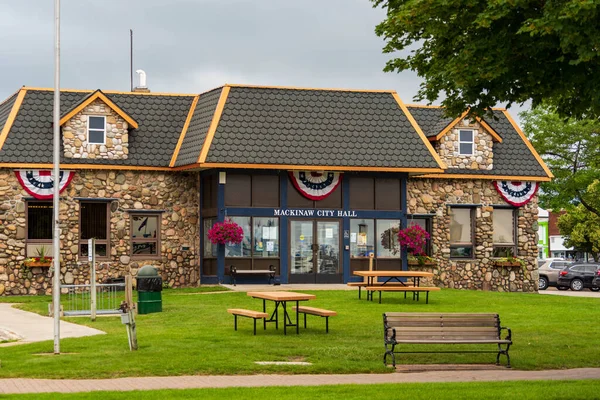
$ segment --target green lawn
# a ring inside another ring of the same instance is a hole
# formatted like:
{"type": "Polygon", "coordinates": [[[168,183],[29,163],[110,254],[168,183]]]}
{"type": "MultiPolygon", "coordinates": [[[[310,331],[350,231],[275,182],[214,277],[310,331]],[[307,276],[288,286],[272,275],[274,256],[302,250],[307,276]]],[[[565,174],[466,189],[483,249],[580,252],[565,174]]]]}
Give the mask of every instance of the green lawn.
{"type": "MultiPolygon", "coordinates": [[[[126,331],[119,318],[99,318],[95,323],[83,318],[69,320],[107,331],[107,335],[61,340],[61,356],[43,355],[52,351],[52,342],[37,343],[0,348],[0,377],[71,378],[100,378],[130,376],[205,374],[303,373],[378,373],[391,371],[382,364],[383,346],[382,313],[387,311],[442,312],[499,312],[503,325],[512,327],[514,345],[511,349],[512,368],[525,370],[585,367],[600,367],[600,350],[598,346],[599,301],[595,298],[581,298],[530,294],[448,290],[431,294],[429,304],[404,299],[400,294],[385,293],[382,304],[357,299],[357,291],[312,291],[317,297],[309,305],[337,310],[339,315],[330,319],[330,334],[325,333],[323,319],[309,316],[309,329],[285,336],[272,325],[252,336],[252,320],[240,317],[238,332],[233,331],[233,317],[225,312],[228,307],[261,309],[261,301],[238,292],[194,294],[189,290],[168,290],[163,293],[163,312],[138,316],[137,323],[139,350],[133,353],[128,350],[126,331]],[[312,366],[258,366],[254,361],[289,361],[309,361],[312,366]]],[[[413,354],[398,357],[398,363],[494,363],[495,354],[413,354]]],[[[46,313],[49,297],[28,297],[21,308],[46,313]]],[[[23,298],[2,298],[2,301],[15,301],[23,298]]]]}
{"type": "Polygon", "coordinates": [[[443,400],[449,399],[456,400],[486,399],[503,400],[512,400],[516,398],[520,400],[587,399],[597,398],[600,380],[587,380],[583,381],[533,381],[462,383],[379,384],[375,385],[339,385],[308,387],[282,387],[246,388],[171,390],[116,392],[97,392],[62,394],[52,393],[48,394],[10,395],[1,398],[5,399],[68,400],[72,399],[83,400],[132,400],[136,399],[153,400],[188,399],[246,399],[250,400],[270,398],[281,400],[314,399],[395,399],[404,398],[414,400],[426,400],[430,399],[443,400]]]}

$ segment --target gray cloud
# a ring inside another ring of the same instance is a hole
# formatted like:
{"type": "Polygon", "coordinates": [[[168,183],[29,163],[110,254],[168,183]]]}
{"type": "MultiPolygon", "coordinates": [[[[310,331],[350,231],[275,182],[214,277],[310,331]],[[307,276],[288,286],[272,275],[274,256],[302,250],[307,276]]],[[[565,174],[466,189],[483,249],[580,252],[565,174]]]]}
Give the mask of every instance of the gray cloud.
{"type": "MultiPolygon", "coordinates": [[[[226,83],[374,89],[395,89],[406,103],[410,103],[417,91],[420,80],[413,72],[385,73],[381,71],[389,56],[382,54],[383,41],[374,34],[374,26],[386,16],[382,9],[373,9],[368,0],[306,0],[300,1],[278,0],[105,0],[98,2],[75,0],[61,0],[61,88],[129,90],[129,29],[134,29],[134,69],[142,68],[148,73],[148,86],[155,92],[198,93],[226,83]]],[[[48,0],[23,0],[0,3],[0,40],[3,44],[0,60],[2,75],[0,79],[0,99],[4,99],[21,86],[53,87],[53,2],[48,0]]]]}

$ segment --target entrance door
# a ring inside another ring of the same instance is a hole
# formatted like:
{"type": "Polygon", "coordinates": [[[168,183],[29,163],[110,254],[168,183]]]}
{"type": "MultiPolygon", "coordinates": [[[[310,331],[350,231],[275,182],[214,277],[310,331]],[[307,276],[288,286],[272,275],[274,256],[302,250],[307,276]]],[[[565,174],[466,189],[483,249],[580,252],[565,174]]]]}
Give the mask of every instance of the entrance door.
{"type": "Polygon", "coordinates": [[[323,220],[290,220],[290,283],[342,283],[342,276],[340,254],[340,248],[339,221],[323,220]]]}

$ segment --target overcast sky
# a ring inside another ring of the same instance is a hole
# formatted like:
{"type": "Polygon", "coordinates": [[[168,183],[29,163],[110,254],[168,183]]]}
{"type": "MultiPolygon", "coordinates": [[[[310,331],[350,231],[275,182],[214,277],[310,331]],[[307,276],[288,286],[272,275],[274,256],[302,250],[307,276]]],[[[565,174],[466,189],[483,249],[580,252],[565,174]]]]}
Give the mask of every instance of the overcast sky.
{"type": "MultiPolygon", "coordinates": [[[[148,87],[155,92],[198,93],[226,83],[335,88],[384,89],[396,90],[404,102],[413,104],[420,80],[413,72],[385,73],[381,70],[389,56],[382,54],[383,40],[374,34],[375,25],[386,17],[383,9],[373,9],[369,0],[100,0],[61,0],[61,88],[117,90],[128,91],[130,87],[129,28],[134,30],[134,69],[146,70],[148,87]]],[[[5,98],[22,86],[53,87],[54,13],[52,0],[0,0],[0,40],[3,46],[0,55],[0,100],[5,98]]],[[[514,107],[511,112],[515,117],[520,108],[514,107]]]]}

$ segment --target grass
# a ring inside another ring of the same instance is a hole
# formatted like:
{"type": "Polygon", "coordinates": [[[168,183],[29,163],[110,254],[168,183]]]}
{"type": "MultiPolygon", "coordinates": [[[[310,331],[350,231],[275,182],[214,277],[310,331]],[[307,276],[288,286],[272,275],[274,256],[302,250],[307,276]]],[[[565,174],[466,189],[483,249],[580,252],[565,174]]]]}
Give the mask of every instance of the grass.
{"type": "MultiPolygon", "coordinates": [[[[105,331],[107,335],[61,340],[61,355],[51,356],[39,355],[52,351],[52,342],[46,342],[0,348],[0,377],[69,378],[103,378],[133,376],[153,376],[211,374],[299,373],[379,373],[391,371],[382,364],[383,346],[382,313],[388,311],[429,312],[498,312],[503,324],[512,328],[514,346],[510,349],[513,369],[531,370],[585,367],[600,367],[600,349],[597,345],[600,310],[597,299],[515,293],[445,290],[430,295],[430,304],[405,299],[400,294],[384,293],[383,304],[358,300],[356,291],[307,291],[317,296],[309,305],[338,311],[338,316],[330,319],[330,334],[325,333],[323,319],[309,316],[309,329],[285,336],[272,325],[253,336],[251,319],[240,318],[237,333],[233,329],[233,317],[225,312],[230,307],[260,310],[262,302],[239,292],[193,294],[186,290],[166,290],[163,294],[163,312],[138,316],[137,323],[139,350],[133,353],[128,350],[126,331],[119,318],[99,318],[95,323],[81,317],[66,319],[105,331]],[[254,361],[308,361],[310,366],[257,365],[254,361]]],[[[494,363],[495,354],[411,354],[398,357],[398,362],[410,364],[437,363],[494,363]]],[[[49,297],[11,298],[10,301],[28,300],[20,307],[45,314],[49,297]]]]}
{"type": "Polygon", "coordinates": [[[359,385],[343,385],[243,388],[168,390],[116,392],[95,392],[62,394],[52,393],[46,394],[8,395],[1,398],[5,399],[68,400],[72,399],[83,400],[133,400],[137,399],[152,400],[187,399],[245,399],[249,400],[267,398],[282,400],[313,399],[329,399],[342,398],[346,400],[361,399],[397,399],[401,397],[413,400],[426,400],[430,399],[445,400],[482,399],[511,400],[517,397],[521,400],[543,399],[547,400],[562,399],[597,399],[600,380],[585,380],[583,381],[532,381],[453,383],[426,383],[359,385]]]}

